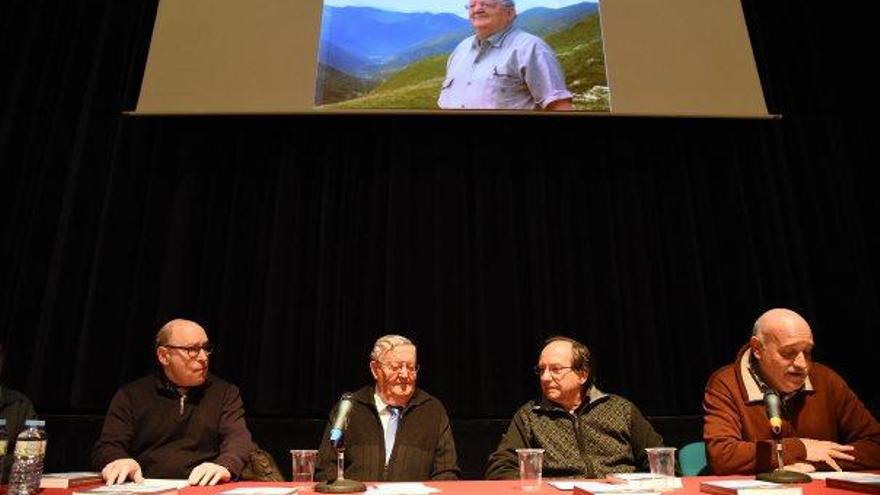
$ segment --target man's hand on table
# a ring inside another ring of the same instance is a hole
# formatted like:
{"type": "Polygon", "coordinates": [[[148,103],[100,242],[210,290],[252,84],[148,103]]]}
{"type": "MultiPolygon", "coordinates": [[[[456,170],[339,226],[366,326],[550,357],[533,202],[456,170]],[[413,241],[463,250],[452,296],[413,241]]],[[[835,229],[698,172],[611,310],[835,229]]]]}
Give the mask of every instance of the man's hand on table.
{"type": "Polygon", "coordinates": [[[839,459],[851,461],[855,460],[854,456],[848,453],[854,451],[854,447],[850,445],[842,445],[835,442],[803,438],[799,439],[805,444],[807,461],[816,462],[824,462],[837,471],[842,470],[834,459],[839,459]]]}
{"type": "Polygon", "coordinates": [[[143,482],[142,470],[137,461],[131,458],[126,458],[122,459],[118,459],[109,463],[103,468],[101,473],[103,478],[107,485],[120,484],[129,479],[137,483],[143,482]]]}
{"type": "Polygon", "coordinates": [[[215,485],[219,482],[225,482],[231,480],[231,474],[226,467],[213,463],[206,462],[195,467],[192,471],[188,479],[189,484],[202,486],[211,485],[215,485]]]}

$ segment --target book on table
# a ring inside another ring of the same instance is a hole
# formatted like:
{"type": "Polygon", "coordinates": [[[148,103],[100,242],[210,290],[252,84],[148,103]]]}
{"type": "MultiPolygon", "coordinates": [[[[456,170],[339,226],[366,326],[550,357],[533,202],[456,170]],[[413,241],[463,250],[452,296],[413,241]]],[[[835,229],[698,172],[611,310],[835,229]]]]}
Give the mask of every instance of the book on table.
{"type": "Polygon", "coordinates": [[[855,478],[876,479],[880,479],[880,474],[876,474],[857,471],[817,471],[809,473],[809,476],[815,480],[824,480],[828,478],[847,479],[855,478]]]}
{"type": "Polygon", "coordinates": [[[97,472],[60,472],[58,473],[46,473],[41,476],[40,488],[59,488],[64,489],[83,485],[96,484],[103,482],[101,474],[97,472]]]}
{"type": "Polygon", "coordinates": [[[841,473],[837,475],[832,474],[825,478],[825,483],[826,487],[837,488],[868,493],[880,493],[880,475],[868,473],[841,473]]]}
{"type": "Polygon", "coordinates": [[[718,495],[802,495],[802,489],[798,487],[751,479],[731,479],[725,480],[706,481],[700,483],[700,491],[706,493],[718,495]]]}

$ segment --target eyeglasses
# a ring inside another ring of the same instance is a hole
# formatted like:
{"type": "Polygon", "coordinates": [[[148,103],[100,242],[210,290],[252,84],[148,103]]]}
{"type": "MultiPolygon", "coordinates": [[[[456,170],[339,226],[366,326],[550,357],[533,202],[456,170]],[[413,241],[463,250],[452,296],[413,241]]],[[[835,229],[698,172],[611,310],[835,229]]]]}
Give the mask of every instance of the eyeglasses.
{"type": "Polygon", "coordinates": [[[491,10],[497,8],[501,2],[495,1],[496,2],[480,1],[476,2],[470,3],[464,5],[465,10],[468,11],[475,10],[479,7],[485,10],[491,10]]]}
{"type": "Polygon", "coordinates": [[[377,360],[382,367],[387,369],[395,374],[399,374],[405,369],[411,374],[417,374],[421,367],[417,364],[413,365],[406,363],[385,363],[377,360]]]}
{"type": "Polygon", "coordinates": [[[186,346],[181,346],[166,344],[161,345],[161,347],[180,350],[184,351],[189,359],[195,359],[199,356],[200,352],[204,352],[206,356],[210,356],[216,348],[213,343],[208,342],[202,345],[186,346]]]}
{"type": "Polygon", "coordinates": [[[535,374],[540,377],[542,376],[545,370],[549,371],[552,378],[556,379],[560,379],[573,369],[570,367],[547,367],[535,366],[533,369],[535,374]]]}

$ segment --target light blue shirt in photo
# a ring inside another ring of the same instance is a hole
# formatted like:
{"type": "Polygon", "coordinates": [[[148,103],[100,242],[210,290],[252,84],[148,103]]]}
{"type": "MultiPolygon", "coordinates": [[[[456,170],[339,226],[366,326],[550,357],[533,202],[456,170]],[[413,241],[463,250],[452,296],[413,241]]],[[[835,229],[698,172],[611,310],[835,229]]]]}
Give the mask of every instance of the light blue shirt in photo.
{"type": "Polygon", "coordinates": [[[573,97],[567,89],[563,72],[552,49],[541,39],[518,28],[512,26],[492,35],[482,42],[475,35],[465,39],[457,46],[448,59],[446,76],[442,85],[438,102],[440,107],[446,109],[530,109],[543,108],[555,101],[573,97]]]}

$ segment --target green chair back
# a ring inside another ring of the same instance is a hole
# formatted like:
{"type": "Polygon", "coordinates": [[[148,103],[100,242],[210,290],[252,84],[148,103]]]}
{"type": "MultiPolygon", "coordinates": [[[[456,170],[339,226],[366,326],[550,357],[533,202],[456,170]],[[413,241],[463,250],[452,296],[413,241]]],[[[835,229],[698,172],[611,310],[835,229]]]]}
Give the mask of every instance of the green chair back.
{"type": "Polygon", "coordinates": [[[683,476],[696,476],[708,473],[708,469],[706,455],[705,442],[694,442],[684,446],[679,452],[679,464],[683,476]]]}

